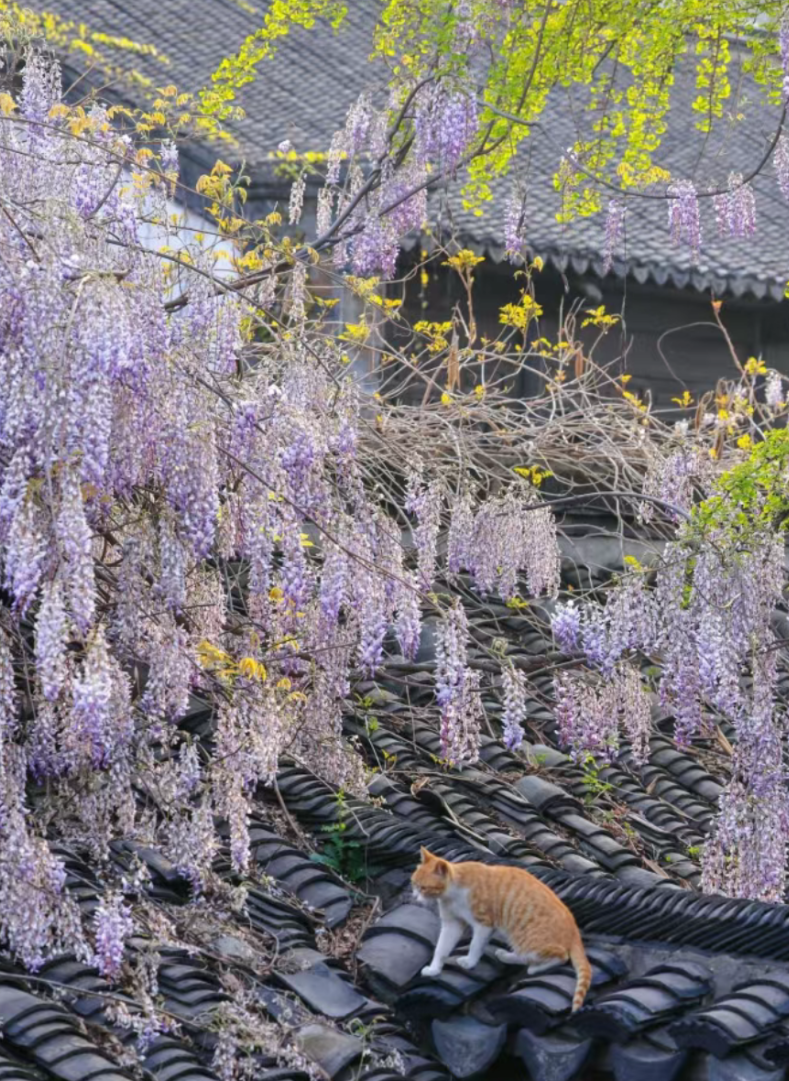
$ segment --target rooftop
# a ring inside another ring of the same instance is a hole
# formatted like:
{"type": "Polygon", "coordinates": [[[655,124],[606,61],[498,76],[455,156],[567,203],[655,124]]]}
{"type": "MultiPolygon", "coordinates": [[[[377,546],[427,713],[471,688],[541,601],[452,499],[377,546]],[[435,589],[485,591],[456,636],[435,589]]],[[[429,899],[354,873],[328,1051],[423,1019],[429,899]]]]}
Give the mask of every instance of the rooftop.
{"type": "MultiPolygon", "coordinates": [[[[726,733],[679,751],[671,740],[672,720],[657,713],[649,762],[638,768],[626,746],[614,763],[596,773],[580,769],[558,749],[549,680],[537,672],[552,645],[533,616],[527,618],[460,585],[461,594],[509,644],[512,661],[532,674],[527,740],[517,754],[506,750],[497,735],[501,704],[492,692],[485,704],[491,726],[476,766],[447,771],[438,764],[438,737],[431,723],[433,639],[428,623],[415,663],[389,658],[386,680],[356,687],[366,708],[347,711],[345,734],[358,740],[373,773],[370,803],[344,796],[296,765],[282,762],[277,792],[260,789],[251,834],[256,879],[240,912],[220,901],[190,903],[190,887],[160,854],[124,841],[113,846],[115,867],[129,870],[134,856],[147,866],[151,881],[139,891],[178,928],[178,944],[156,946],[160,1003],[182,1023],[179,1035],[159,1035],[145,1053],[144,1068],[161,1081],[208,1081],[224,1004],[235,997],[255,1004],[284,1025],[291,1045],[331,1081],[441,1081],[446,1078],[521,1076],[524,1065],[536,1081],[613,1076],[621,1081],[671,1081],[676,1078],[778,1081],[789,1059],[789,907],[700,895],[698,855],[716,808],[726,767],[726,733]],[[594,969],[594,983],[583,1011],[569,1019],[574,975],[564,968],[532,977],[494,960],[495,940],[478,968],[468,973],[450,962],[437,980],[420,977],[438,933],[437,913],[413,902],[408,881],[423,845],[451,860],[515,863],[535,873],[564,899],[578,919],[594,969]],[[341,821],[342,844],[327,844],[341,821]]],[[[17,1081],[117,1081],[128,1076],[123,1049],[136,1038],[112,1016],[113,987],[89,966],[64,956],[31,977],[6,964],[0,971],[0,1077],[17,1081]]],[[[598,528],[565,543],[564,580],[600,583],[620,566],[621,552],[598,528]]],[[[103,891],[101,872],[82,852],[64,853],[70,884],[86,916],[97,906],[103,891]]],[[[182,724],[210,750],[215,719],[198,700],[182,724]]],[[[301,1081],[302,1072],[259,1054],[256,1081],[301,1081]]],[[[222,855],[214,868],[229,885],[236,884],[222,855]]],[[[131,956],[143,954],[151,945],[141,938],[132,941],[131,956]]],[[[485,663],[482,650],[469,663],[485,663]]]]}

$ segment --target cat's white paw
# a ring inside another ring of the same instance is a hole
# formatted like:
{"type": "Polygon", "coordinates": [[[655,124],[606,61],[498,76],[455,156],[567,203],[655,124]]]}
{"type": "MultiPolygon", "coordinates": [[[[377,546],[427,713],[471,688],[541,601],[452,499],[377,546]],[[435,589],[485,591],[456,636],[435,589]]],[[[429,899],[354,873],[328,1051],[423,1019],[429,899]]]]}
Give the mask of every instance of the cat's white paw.
{"type": "Polygon", "coordinates": [[[522,962],[512,951],[502,948],[497,948],[495,951],[496,958],[502,963],[511,965],[514,964],[522,964],[525,968],[525,962],[522,962]]]}
{"type": "Polygon", "coordinates": [[[456,964],[460,967],[467,970],[476,967],[475,963],[468,955],[456,958],[456,964]]]}
{"type": "Polygon", "coordinates": [[[421,975],[429,978],[439,976],[443,967],[431,965],[424,966],[421,971],[421,975]]]}

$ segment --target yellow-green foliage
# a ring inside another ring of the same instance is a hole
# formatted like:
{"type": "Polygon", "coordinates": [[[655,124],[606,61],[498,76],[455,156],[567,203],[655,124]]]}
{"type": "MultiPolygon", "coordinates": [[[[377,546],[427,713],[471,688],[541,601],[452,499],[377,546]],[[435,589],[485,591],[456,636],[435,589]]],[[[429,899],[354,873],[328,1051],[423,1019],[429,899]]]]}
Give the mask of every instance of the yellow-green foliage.
{"type": "Polygon", "coordinates": [[[698,532],[703,536],[733,531],[745,543],[750,532],[771,530],[779,527],[786,530],[789,513],[789,433],[785,428],[767,432],[765,439],[752,449],[747,460],[726,471],[717,481],[714,492],[694,509],[691,524],[693,533],[698,532]]]}
{"type": "Polygon", "coordinates": [[[237,89],[254,79],[257,66],[275,52],[277,40],[286,35],[293,25],[311,29],[319,19],[326,20],[336,29],[348,11],[346,5],[338,0],[273,0],[266,13],[263,26],[254,33],[248,36],[234,55],[224,59],[212,77],[212,85],[202,90],[198,96],[202,111],[207,117],[226,118],[237,89]]]}
{"type": "MultiPolygon", "coordinates": [[[[564,192],[563,218],[595,212],[600,204],[599,187],[589,183],[588,173],[625,189],[644,186],[669,177],[653,160],[667,125],[674,71],[679,57],[689,52],[695,64],[698,94],[694,104],[699,132],[705,133],[731,110],[730,38],[746,38],[753,51],[744,65],[774,98],[782,77],[776,61],[778,24],[782,6],[771,0],[573,0],[502,5],[495,0],[469,0],[471,21],[494,57],[481,98],[492,107],[481,113],[480,145],[489,148],[472,162],[466,192],[470,204],[488,197],[490,178],[507,171],[517,146],[533,132],[553,87],[574,87],[578,113],[585,109],[584,135],[573,148],[585,168],[577,172],[569,163],[557,172],[554,184],[564,192]],[[513,9],[523,12],[516,20],[509,16],[513,9]]],[[[455,17],[442,0],[387,0],[377,33],[375,49],[389,60],[395,72],[418,80],[438,56],[442,70],[463,79],[468,57],[453,51],[455,17]]]]}

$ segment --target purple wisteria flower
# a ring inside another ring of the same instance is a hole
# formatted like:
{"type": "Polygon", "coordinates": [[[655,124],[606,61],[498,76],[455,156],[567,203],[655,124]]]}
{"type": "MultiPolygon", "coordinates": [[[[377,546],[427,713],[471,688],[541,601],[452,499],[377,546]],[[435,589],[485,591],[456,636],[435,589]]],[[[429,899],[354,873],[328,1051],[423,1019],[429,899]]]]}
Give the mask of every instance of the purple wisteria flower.
{"type": "Polygon", "coordinates": [[[526,242],[524,227],[524,218],[525,212],[524,207],[525,199],[514,185],[512,191],[508,199],[505,210],[505,251],[510,262],[516,263],[522,260],[526,242]]]}
{"type": "Polygon", "coordinates": [[[351,154],[358,154],[365,145],[373,114],[368,93],[362,92],[347,114],[345,129],[345,144],[351,154]]]}
{"type": "Polygon", "coordinates": [[[298,224],[301,218],[303,208],[306,185],[306,172],[302,172],[292,184],[290,193],[289,204],[289,225],[298,224]]]}
{"type": "Polygon", "coordinates": [[[625,218],[626,208],[624,203],[618,199],[610,199],[608,207],[604,248],[603,272],[606,273],[612,269],[616,250],[622,243],[624,239],[625,218]]]}
{"type": "Polygon", "coordinates": [[[421,633],[421,613],[419,580],[415,574],[410,574],[398,589],[397,594],[397,614],[395,624],[395,633],[401,650],[404,657],[409,660],[415,660],[419,649],[421,633]]]}
{"type": "Polygon", "coordinates": [[[473,565],[473,541],[474,519],[472,500],[468,493],[464,493],[452,505],[447,544],[448,548],[447,559],[448,568],[451,574],[457,574],[463,569],[470,569],[473,565]]]}
{"type": "Polygon", "coordinates": [[[719,233],[736,238],[752,237],[756,230],[756,214],[754,193],[750,183],[745,183],[741,173],[731,173],[728,181],[729,193],[719,193],[714,198],[714,206],[719,233]]]}
{"type": "Polygon", "coordinates": [[[575,601],[570,601],[566,603],[557,605],[551,621],[552,628],[555,640],[559,649],[563,652],[572,654],[581,648],[581,613],[575,601]]]}
{"type": "Polygon", "coordinates": [[[486,593],[498,592],[507,601],[517,594],[519,574],[525,574],[527,589],[531,595],[554,595],[559,585],[559,558],[555,521],[547,507],[536,506],[521,494],[511,492],[504,496],[488,499],[480,505],[475,516],[472,538],[469,543],[467,560],[477,588],[486,593]]]}
{"type": "Polygon", "coordinates": [[[774,411],[784,408],[786,401],[783,386],[783,381],[781,375],[776,371],[771,371],[767,378],[765,388],[765,400],[770,409],[774,411]]]}
{"type": "Polygon", "coordinates": [[[58,579],[44,586],[36,624],[35,656],[38,673],[44,698],[51,702],[57,700],[67,679],[66,650],[68,635],[68,626],[62,582],[58,579]]]}
{"type": "Polygon", "coordinates": [[[110,761],[116,736],[112,724],[113,673],[103,633],[97,632],[88,649],[82,671],[73,684],[73,717],[74,723],[89,751],[90,760],[95,767],[105,767],[110,761]]]}
{"type": "Polygon", "coordinates": [[[773,155],[773,163],[779,188],[784,198],[789,200],[789,139],[785,134],[781,134],[778,139],[773,155]]]}
{"type": "Polygon", "coordinates": [[[18,698],[15,683],[13,657],[8,637],[5,631],[0,628],[0,744],[15,734],[18,723],[18,698]]]}
{"type": "Polygon", "coordinates": [[[414,541],[416,549],[420,582],[423,588],[427,589],[431,588],[435,574],[437,559],[437,547],[443,504],[441,488],[438,482],[425,486],[418,474],[412,474],[409,479],[404,509],[416,517],[416,526],[414,530],[414,541]]]}
{"type": "Polygon", "coordinates": [[[526,698],[526,679],[523,671],[505,665],[502,669],[502,683],[504,703],[504,709],[502,715],[502,732],[505,745],[509,750],[516,750],[521,746],[524,736],[523,725],[527,717],[526,698]]]}
{"type": "Polygon", "coordinates": [[[477,126],[477,108],[474,96],[463,91],[446,91],[443,86],[431,86],[423,89],[418,97],[415,123],[416,133],[416,153],[420,162],[434,162],[449,173],[455,170],[476,132],[477,126]]]}
{"type": "Polygon", "coordinates": [[[702,240],[702,234],[698,198],[695,185],[689,180],[681,180],[673,183],[668,187],[669,202],[668,207],[670,234],[673,244],[678,245],[683,242],[689,246],[694,258],[698,256],[702,240]]]}
{"type": "Polygon", "coordinates": [[[101,973],[109,979],[117,979],[120,974],[123,961],[126,939],[133,933],[133,924],[130,908],[124,904],[122,896],[116,893],[102,900],[94,915],[95,938],[96,942],[94,962],[101,973]]]}
{"type": "Polygon", "coordinates": [[[479,695],[479,673],[468,669],[466,656],[468,629],[464,608],[457,601],[445,614],[437,629],[436,654],[436,700],[441,712],[440,732],[442,757],[452,765],[475,761],[478,755],[478,741],[481,706],[479,695]]]}

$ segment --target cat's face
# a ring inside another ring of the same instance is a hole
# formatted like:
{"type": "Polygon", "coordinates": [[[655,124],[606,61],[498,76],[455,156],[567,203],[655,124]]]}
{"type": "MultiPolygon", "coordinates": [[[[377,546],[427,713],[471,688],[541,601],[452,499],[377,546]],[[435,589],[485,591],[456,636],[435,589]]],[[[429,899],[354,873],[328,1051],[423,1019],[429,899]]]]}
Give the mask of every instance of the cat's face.
{"type": "Polygon", "coordinates": [[[416,896],[421,900],[427,900],[439,898],[444,894],[450,882],[451,876],[451,865],[446,861],[435,856],[423,847],[421,853],[421,861],[412,876],[411,880],[416,896]]]}

